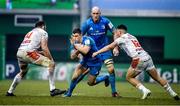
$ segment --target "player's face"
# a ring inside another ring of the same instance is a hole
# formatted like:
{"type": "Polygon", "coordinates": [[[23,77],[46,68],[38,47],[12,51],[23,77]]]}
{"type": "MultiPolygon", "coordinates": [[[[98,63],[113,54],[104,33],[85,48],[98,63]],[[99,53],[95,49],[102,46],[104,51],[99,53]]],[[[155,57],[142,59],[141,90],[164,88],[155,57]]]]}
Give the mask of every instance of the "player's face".
{"type": "Polygon", "coordinates": [[[120,29],[117,29],[116,32],[116,36],[120,37],[123,33],[124,35],[124,30],[120,29]]]}
{"type": "Polygon", "coordinates": [[[94,22],[98,22],[99,20],[100,14],[101,14],[99,10],[93,10],[91,13],[92,18],[94,22]]]}
{"type": "Polygon", "coordinates": [[[82,38],[81,34],[77,33],[75,33],[74,35],[73,33],[73,38],[76,42],[80,43],[81,41],[81,36],[82,38]]]}

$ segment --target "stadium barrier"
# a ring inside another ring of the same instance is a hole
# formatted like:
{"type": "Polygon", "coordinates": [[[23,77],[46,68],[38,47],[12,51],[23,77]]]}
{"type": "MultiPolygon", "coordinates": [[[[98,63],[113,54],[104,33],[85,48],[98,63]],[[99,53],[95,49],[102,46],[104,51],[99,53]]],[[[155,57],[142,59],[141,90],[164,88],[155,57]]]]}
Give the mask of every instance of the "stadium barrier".
{"type": "MultiPolygon", "coordinates": [[[[157,69],[159,74],[164,78],[168,80],[168,82],[173,83],[180,83],[180,66],[178,65],[157,65],[157,69]]],[[[78,63],[66,62],[68,63],[62,62],[60,62],[56,64],[55,70],[55,74],[56,80],[61,81],[67,81],[69,84],[75,67],[77,64],[78,63]]],[[[31,65],[29,67],[29,71],[26,76],[26,79],[35,80],[47,80],[48,78],[48,73],[47,69],[39,66],[31,65]]],[[[116,65],[115,63],[116,75],[116,81],[126,81],[126,73],[129,66],[129,64],[121,64],[117,63],[116,65]]],[[[17,64],[17,62],[7,62],[6,67],[6,71],[5,73],[6,79],[10,79],[14,78],[15,75],[19,72],[19,68],[17,64]]],[[[147,82],[154,82],[153,79],[150,78],[147,73],[143,72],[137,77],[141,80],[147,82]]],[[[103,66],[101,70],[100,75],[104,74],[108,74],[105,66],[103,66]]],[[[87,80],[87,78],[84,79],[87,80]]]]}
{"type": "Polygon", "coordinates": [[[5,70],[4,72],[5,68],[5,36],[1,35],[0,36],[0,80],[4,79],[4,78],[5,73],[4,75],[5,70]]]}

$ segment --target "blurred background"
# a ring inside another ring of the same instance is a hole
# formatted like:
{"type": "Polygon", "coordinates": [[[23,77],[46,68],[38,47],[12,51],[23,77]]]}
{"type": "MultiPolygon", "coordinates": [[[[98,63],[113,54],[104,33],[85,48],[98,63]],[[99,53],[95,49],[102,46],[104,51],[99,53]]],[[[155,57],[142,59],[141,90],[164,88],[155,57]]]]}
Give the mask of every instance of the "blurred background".
{"type": "MultiPolygon", "coordinates": [[[[180,49],[179,45],[180,41],[180,0],[0,0],[0,80],[8,79],[12,79],[19,72],[19,68],[17,63],[16,54],[18,48],[25,34],[32,29],[35,23],[40,20],[44,20],[47,24],[47,31],[49,35],[49,47],[52,54],[56,63],[56,80],[65,80],[69,81],[71,77],[73,70],[78,62],[77,60],[71,60],[69,55],[70,49],[69,37],[73,28],[80,27],[85,20],[90,16],[90,11],[93,6],[100,6],[102,13],[102,15],[108,18],[116,26],[120,24],[124,24],[128,26],[128,32],[136,36],[144,48],[152,57],[160,75],[167,80],[172,83],[180,83],[180,49]]],[[[118,57],[114,57],[116,73],[116,80],[121,81],[125,81],[125,77],[126,71],[129,66],[130,62],[130,58],[126,56],[126,54],[122,51],[118,57]]],[[[47,80],[47,73],[46,69],[34,65],[30,65],[30,69],[25,79],[47,80]]],[[[144,73],[142,73],[140,79],[150,83],[154,81],[144,73]]],[[[103,66],[101,74],[107,74],[106,68],[103,66]]],[[[108,35],[111,43],[112,39],[112,35],[109,32],[108,35]]]]}

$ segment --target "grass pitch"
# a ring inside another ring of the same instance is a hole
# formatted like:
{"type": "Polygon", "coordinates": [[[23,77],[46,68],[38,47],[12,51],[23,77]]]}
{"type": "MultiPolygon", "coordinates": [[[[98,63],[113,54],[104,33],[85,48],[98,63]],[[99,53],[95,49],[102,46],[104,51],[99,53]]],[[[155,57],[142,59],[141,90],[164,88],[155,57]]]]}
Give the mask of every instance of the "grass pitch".
{"type": "MultiPolygon", "coordinates": [[[[123,97],[121,98],[112,98],[111,95],[110,91],[110,87],[104,87],[104,83],[91,87],[89,87],[86,83],[86,81],[80,82],[76,88],[75,89],[72,97],[70,98],[64,98],[60,96],[52,97],[49,96],[49,88],[48,81],[27,80],[23,80],[18,86],[15,92],[16,96],[17,97],[6,97],[5,94],[9,87],[12,81],[10,80],[3,80],[5,81],[0,81],[0,105],[180,105],[180,101],[176,101],[170,97],[160,85],[153,83],[145,83],[145,86],[151,90],[152,94],[148,99],[144,100],[140,100],[141,94],[138,90],[133,87],[128,83],[122,82],[116,82],[118,91],[123,97]]],[[[68,88],[68,84],[66,82],[62,82],[56,81],[56,86],[57,88],[66,89],[68,88]]],[[[179,94],[180,94],[180,84],[171,84],[172,88],[179,94]]]]}

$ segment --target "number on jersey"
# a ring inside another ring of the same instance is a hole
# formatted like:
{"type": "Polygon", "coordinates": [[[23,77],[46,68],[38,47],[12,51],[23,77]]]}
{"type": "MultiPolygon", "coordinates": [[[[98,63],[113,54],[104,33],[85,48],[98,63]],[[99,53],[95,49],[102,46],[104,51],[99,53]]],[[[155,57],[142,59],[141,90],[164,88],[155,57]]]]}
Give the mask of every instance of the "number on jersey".
{"type": "Polygon", "coordinates": [[[141,47],[141,46],[137,40],[131,40],[135,47],[141,47]]]}

